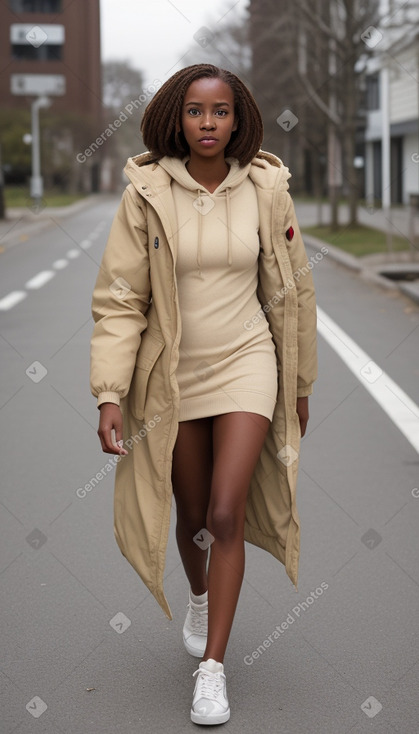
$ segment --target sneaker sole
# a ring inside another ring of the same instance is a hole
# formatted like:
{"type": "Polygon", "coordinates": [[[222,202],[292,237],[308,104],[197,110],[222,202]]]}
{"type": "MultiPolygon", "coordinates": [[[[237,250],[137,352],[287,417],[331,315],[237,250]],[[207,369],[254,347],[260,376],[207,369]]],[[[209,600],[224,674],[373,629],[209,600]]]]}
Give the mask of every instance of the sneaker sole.
{"type": "Polygon", "coordinates": [[[206,638],[204,645],[200,648],[192,646],[184,637],[183,639],[184,645],[186,649],[189,654],[195,657],[201,658],[204,655],[206,647],[206,638]]]}
{"type": "Polygon", "coordinates": [[[214,725],[221,724],[227,722],[230,718],[230,709],[227,710],[227,712],[210,717],[203,717],[195,713],[191,708],[191,722],[202,725],[214,725]]]}

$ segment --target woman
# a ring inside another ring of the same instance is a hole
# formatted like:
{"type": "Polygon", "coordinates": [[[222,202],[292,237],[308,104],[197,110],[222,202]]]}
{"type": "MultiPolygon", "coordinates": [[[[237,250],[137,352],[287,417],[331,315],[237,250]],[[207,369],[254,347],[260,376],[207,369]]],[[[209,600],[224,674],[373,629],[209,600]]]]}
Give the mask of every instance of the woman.
{"type": "Polygon", "coordinates": [[[173,490],[177,512],[176,536],[180,555],[190,585],[188,611],[183,630],[183,640],[188,653],[203,658],[197,671],[190,719],[199,724],[223,724],[230,716],[223,662],[244,573],[244,539],[266,549],[283,562],[292,581],[296,584],[299,548],[299,527],[295,496],[300,436],[304,436],[308,418],[308,399],[316,373],[316,320],[313,284],[287,184],[288,170],[277,157],[260,151],[263,130],[260,114],[251,93],[234,74],[203,63],[180,70],[162,86],[146,109],[141,129],[148,153],[129,159],[125,171],[131,183],[127,186],[110,233],[93,296],[94,329],[91,354],[91,387],[100,408],[99,435],[104,452],[119,454],[115,488],[115,536],[120,548],[171,619],[162,584],[173,490]]]}

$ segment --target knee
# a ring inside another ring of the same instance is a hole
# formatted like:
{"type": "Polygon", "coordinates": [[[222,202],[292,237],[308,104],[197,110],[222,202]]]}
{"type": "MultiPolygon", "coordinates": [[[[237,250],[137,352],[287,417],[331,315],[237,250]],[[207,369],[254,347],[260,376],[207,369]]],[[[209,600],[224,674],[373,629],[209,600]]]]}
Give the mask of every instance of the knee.
{"type": "Polygon", "coordinates": [[[232,508],[224,505],[215,505],[209,507],[206,520],[206,527],[216,540],[223,542],[227,542],[242,536],[244,527],[244,514],[241,508],[232,508]]]}
{"type": "Polygon", "coordinates": [[[185,507],[180,510],[178,506],[177,511],[177,528],[190,537],[194,537],[205,526],[206,518],[205,512],[201,511],[193,511],[185,507]]]}

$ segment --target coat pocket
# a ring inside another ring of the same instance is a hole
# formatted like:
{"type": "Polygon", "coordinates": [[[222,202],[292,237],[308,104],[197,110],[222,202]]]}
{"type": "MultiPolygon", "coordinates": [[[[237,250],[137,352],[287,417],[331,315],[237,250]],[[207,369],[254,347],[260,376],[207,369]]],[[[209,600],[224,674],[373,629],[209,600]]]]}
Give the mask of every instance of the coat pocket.
{"type": "Polygon", "coordinates": [[[161,339],[146,329],[143,333],[140,346],[137,357],[130,393],[131,411],[136,418],[140,420],[144,419],[145,406],[150,375],[157,360],[164,348],[165,344],[161,339]]]}

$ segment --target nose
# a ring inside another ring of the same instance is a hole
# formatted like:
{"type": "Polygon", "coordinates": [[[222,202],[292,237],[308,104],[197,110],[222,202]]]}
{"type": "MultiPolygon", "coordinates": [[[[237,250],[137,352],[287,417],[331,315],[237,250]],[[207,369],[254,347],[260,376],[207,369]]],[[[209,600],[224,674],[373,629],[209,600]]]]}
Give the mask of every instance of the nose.
{"type": "Polygon", "coordinates": [[[201,129],[206,129],[206,130],[215,128],[215,125],[214,118],[209,114],[205,115],[203,115],[201,122],[201,129]]]}

